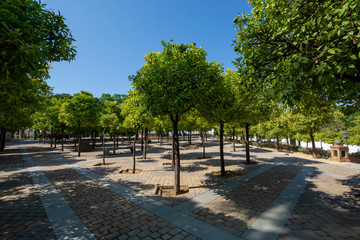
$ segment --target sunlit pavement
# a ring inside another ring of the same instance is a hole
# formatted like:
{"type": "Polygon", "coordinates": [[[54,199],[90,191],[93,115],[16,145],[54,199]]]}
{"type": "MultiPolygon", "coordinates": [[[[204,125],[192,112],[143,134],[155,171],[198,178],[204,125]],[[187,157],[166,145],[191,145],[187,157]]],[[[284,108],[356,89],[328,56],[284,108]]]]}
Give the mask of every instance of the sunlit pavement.
{"type": "MultiPolygon", "coordinates": [[[[220,178],[216,172],[220,172],[217,140],[209,140],[206,149],[207,158],[203,159],[203,148],[186,150],[186,141],[181,141],[181,185],[189,186],[189,192],[175,197],[162,197],[155,194],[157,185],[172,185],[174,180],[173,166],[164,164],[171,163],[171,142],[161,145],[153,142],[149,145],[147,159],[141,159],[141,151],[137,152],[136,174],[119,173],[132,168],[132,155],[126,145],[119,144],[116,154],[108,154],[113,145],[107,145],[106,165],[97,166],[102,160],[102,149],[99,144],[94,151],[82,153],[81,157],[77,157],[72,145],[67,144],[63,153],[58,143],[57,149],[50,148],[49,144],[42,144],[32,141],[12,142],[0,156],[0,239],[7,239],[188,239],[360,239],[360,176],[359,165],[352,163],[339,163],[326,160],[310,160],[268,150],[252,148],[251,152],[253,164],[244,165],[245,154],[243,145],[238,145],[234,153],[230,144],[225,144],[225,160],[226,170],[236,174],[226,178],[220,178]]],[[[200,142],[196,139],[195,143],[200,147],[200,142]]]]}

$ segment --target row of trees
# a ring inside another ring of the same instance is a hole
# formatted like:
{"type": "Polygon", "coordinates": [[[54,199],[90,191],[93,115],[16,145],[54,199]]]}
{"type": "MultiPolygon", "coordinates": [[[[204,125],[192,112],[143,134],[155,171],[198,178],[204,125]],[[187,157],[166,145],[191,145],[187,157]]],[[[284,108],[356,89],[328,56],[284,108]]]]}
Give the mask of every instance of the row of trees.
{"type": "Polygon", "coordinates": [[[5,137],[7,131],[11,132],[23,127],[27,126],[31,123],[30,118],[31,114],[37,109],[43,100],[49,93],[50,89],[45,80],[49,77],[48,72],[51,62],[64,61],[72,61],[75,57],[76,51],[73,44],[74,40],[70,31],[64,22],[63,16],[58,13],[45,9],[45,6],[38,1],[28,0],[4,0],[0,2],[0,77],[0,152],[5,148],[5,137]]]}
{"type": "MultiPolygon", "coordinates": [[[[253,8],[252,13],[239,15],[233,20],[237,31],[233,45],[239,57],[234,61],[238,71],[223,70],[221,63],[206,61],[207,51],[192,44],[163,43],[162,52],[151,52],[145,56],[145,65],[130,77],[134,90],[129,92],[129,97],[120,96],[121,99],[97,99],[85,91],[71,97],[67,96],[52,97],[49,101],[41,101],[49,92],[45,81],[49,64],[54,61],[73,60],[76,51],[72,45],[73,39],[61,16],[46,10],[35,1],[7,1],[0,3],[3,10],[0,47],[5,50],[1,52],[1,109],[0,124],[1,132],[29,125],[29,117],[40,102],[46,102],[45,110],[32,116],[36,128],[61,129],[67,128],[78,133],[80,143],[82,131],[93,131],[100,126],[113,133],[122,128],[131,129],[135,132],[142,128],[153,129],[160,133],[169,131],[169,122],[173,132],[173,159],[175,167],[175,189],[178,194],[180,187],[180,170],[179,129],[192,130],[197,122],[199,130],[217,126],[220,139],[220,157],[221,175],[225,174],[223,147],[223,135],[228,127],[234,136],[239,125],[244,128],[246,148],[246,162],[250,162],[249,147],[251,129],[258,134],[276,138],[295,136],[299,139],[305,136],[314,144],[317,135],[323,140],[332,133],[344,128],[343,113],[351,131],[358,133],[360,85],[359,73],[360,69],[360,31],[358,11],[359,4],[356,0],[328,1],[307,0],[303,1],[269,0],[265,1],[249,0],[253,8]]],[[[357,135],[350,132],[355,142],[357,135]]]]}
{"type": "Polygon", "coordinates": [[[195,109],[208,121],[219,123],[221,174],[225,174],[223,155],[223,126],[234,121],[245,124],[247,163],[249,159],[248,141],[249,133],[249,125],[269,120],[271,115],[274,122],[269,126],[277,125],[275,133],[278,139],[282,123],[279,113],[288,114],[288,108],[294,120],[304,124],[298,126],[297,133],[308,133],[314,147],[315,133],[327,124],[334,121],[336,117],[332,110],[337,104],[351,111],[358,110],[360,89],[360,41],[360,29],[358,12],[359,2],[354,0],[332,1],[318,1],[312,0],[302,1],[270,0],[266,1],[248,0],[253,7],[252,14],[242,14],[235,18],[234,23],[238,31],[234,43],[234,50],[240,55],[235,61],[239,74],[232,74],[228,71],[224,76],[220,65],[215,62],[206,62],[206,52],[192,44],[163,43],[163,52],[151,53],[145,56],[145,64],[132,78],[135,95],[140,98],[146,109],[154,116],[166,116],[171,120],[173,128],[173,151],[175,162],[175,191],[179,193],[180,171],[180,156],[177,132],[179,119],[188,112],[195,109]]]}
{"type": "MultiPolygon", "coordinates": [[[[242,76],[240,72],[236,72],[228,69],[224,73],[221,65],[215,62],[210,63],[206,61],[206,52],[194,44],[185,45],[171,42],[167,43],[163,42],[164,50],[160,53],[151,53],[145,56],[146,64],[134,76],[129,77],[133,81],[134,91],[129,91],[129,95],[104,95],[100,98],[94,98],[91,93],[83,92],[70,96],[65,94],[52,96],[44,105],[46,108],[33,114],[34,128],[45,131],[49,130],[55,132],[67,130],[76,133],[78,137],[78,149],[80,157],[81,134],[85,132],[101,132],[104,128],[115,136],[119,132],[131,131],[136,134],[141,128],[145,128],[145,134],[150,130],[155,130],[161,134],[173,129],[173,163],[175,167],[175,189],[179,192],[180,182],[180,170],[179,131],[203,130],[211,128],[218,128],[220,140],[220,160],[221,174],[225,176],[225,169],[223,145],[224,129],[232,129],[232,136],[236,135],[236,129],[243,129],[246,146],[246,162],[250,163],[249,143],[250,131],[253,131],[252,135],[264,136],[268,138],[296,137],[300,140],[311,139],[314,148],[315,134],[333,124],[341,124],[336,130],[341,131],[342,126],[340,121],[343,116],[340,112],[334,111],[335,106],[333,102],[327,101],[318,101],[318,105],[312,107],[299,105],[292,109],[282,103],[282,95],[274,93],[271,84],[257,82],[242,76]]],[[[143,152],[146,159],[146,145],[143,152]]],[[[134,156],[134,171],[135,169],[135,154],[134,156]]],[[[135,152],[135,140],[133,147],[135,152]]]]}

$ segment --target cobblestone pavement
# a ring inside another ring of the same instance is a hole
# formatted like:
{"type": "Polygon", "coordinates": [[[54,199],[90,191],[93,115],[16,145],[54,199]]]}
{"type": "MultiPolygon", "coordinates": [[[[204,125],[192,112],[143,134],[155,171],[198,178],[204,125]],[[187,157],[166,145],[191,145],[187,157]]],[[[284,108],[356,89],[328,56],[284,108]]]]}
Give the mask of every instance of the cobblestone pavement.
{"type": "Polygon", "coordinates": [[[90,231],[99,239],[110,239],[120,237],[123,239],[134,237],[143,238],[156,238],[160,236],[166,236],[171,237],[175,234],[179,234],[190,239],[195,239],[190,234],[161,219],[153,214],[118,196],[109,190],[97,185],[97,184],[74,170],[66,168],[52,168],[48,167],[42,169],[70,206],[83,221],[90,231]]]}
{"type": "MultiPolygon", "coordinates": [[[[41,144],[29,141],[9,143],[4,153],[0,153],[0,239],[61,239],[65,238],[130,239],[360,239],[360,166],[352,163],[339,163],[321,159],[313,160],[307,157],[275,152],[265,149],[252,148],[252,164],[244,165],[245,155],[243,146],[237,146],[237,151],[233,153],[231,144],[225,144],[225,158],[226,170],[232,172],[229,177],[223,178],[218,176],[219,169],[218,142],[214,140],[208,140],[206,151],[207,158],[202,159],[202,148],[186,150],[186,142],[181,142],[181,184],[189,186],[189,192],[175,197],[161,197],[155,194],[157,185],[172,185],[174,178],[173,167],[165,164],[171,162],[170,143],[162,145],[153,142],[149,147],[147,159],[141,159],[141,152],[137,152],[137,174],[119,173],[132,168],[132,155],[127,147],[120,145],[115,154],[111,154],[107,151],[106,161],[108,165],[98,165],[102,163],[101,146],[96,147],[95,151],[82,153],[82,157],[77,157],[72,145],[66,145],[64,153],[60,151],[60,146],[56,149],[50,148],[48,144],[41,144]],[[83,233],[76,230],[82,223],[85,229],[83,233]],[[59,199],[64,203],[56,208],[59,199]],[[67,222],[81,222],[73,225],[67,222]],[[53,202],[52,206],[46,202],[53,202]]],[[[200,141],[193,141],[200,147],[200,141]]]]}
{"type": "Polygon", "coordinates": [[[52,227],[49,222],[48,218],[40,200],[34,189],[33,183],[29,174],[26,170],[20,170],[5,173],[1,173],[0,180],[0,239],[16,239],[20,238],[27,239],[54,239],[55,237],[52,227]]]}
{"type": "Polygon", "coordinates": [[[278,195],[295,176],[301,169],[291,166],[280,165],[273,168],[253,180],[246,183],[212,202],[191,213],[191,215],[209,223],[215,226],[220,227],[239,236],[245,231],[278,195]]]}

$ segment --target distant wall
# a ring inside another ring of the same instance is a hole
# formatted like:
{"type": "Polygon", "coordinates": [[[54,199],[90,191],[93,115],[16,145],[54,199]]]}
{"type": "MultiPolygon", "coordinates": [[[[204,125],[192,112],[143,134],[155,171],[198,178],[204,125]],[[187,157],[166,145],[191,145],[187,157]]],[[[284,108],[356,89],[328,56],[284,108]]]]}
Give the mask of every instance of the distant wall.
{"type": "MultiPolygon", "coordinates": [[[[334,145],[332,144],[325,143],[323,142],[321,143],[317,141],[316,143],[315,141],[315,147],[318,148],[322,148],[324,150],[330,150],[330,146],[334,145]]],[[[354,145],[349,145],[349,153],[351,153],[360,152],[360,146],[354,145]]],[[[300,142],[300,146],[305,148],[307,147],[307,143],[302,141],[300,142]]],[[[310,148],[312,147],[311,142],[308,143],[308,148],[310,148]]],[[[286,139],[282,139],[281,141],[282,143],[286,143],[286,139]]],[[[296,141],[296,144],[298,144],[298,141],[296,141]]]]}

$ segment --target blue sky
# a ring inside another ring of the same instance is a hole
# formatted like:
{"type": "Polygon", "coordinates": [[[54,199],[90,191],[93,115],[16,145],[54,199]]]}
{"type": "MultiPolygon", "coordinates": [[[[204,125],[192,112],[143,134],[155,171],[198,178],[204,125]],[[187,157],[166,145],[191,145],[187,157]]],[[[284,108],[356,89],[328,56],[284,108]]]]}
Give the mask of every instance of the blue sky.
{"type": "Polygon", "coordinates": [[[73,94],[84,90],[93,93],[95,97],[100,97],[102,93],[115,93],[126,94],[131,87],[131,83],[128,79],[128,75],[133,75],[144,63],[144,56],[151,51],[162,51],[161,40],[168,42],[171,38],[178,43],[189,43],[194,42],[205,49],[208,54],[208,61],[216,61],[224,64],[224,68],[235,68],[232,63],[236,55],[231,45],[236,33],[233,24],[233,20],[239,13],[252,11],[246,0],[184,0],[180,1],[162,0],[106,0],[102,1],[88,0],[45,0],[41,2],[47,4],[47,9],[58,11],[66,18],[66,23],[69,27],[76,40],[77,52],[76,60],[69,62],[53,63],[48,84],[54,88],[54,93],[68,93],[73,94]]]}

